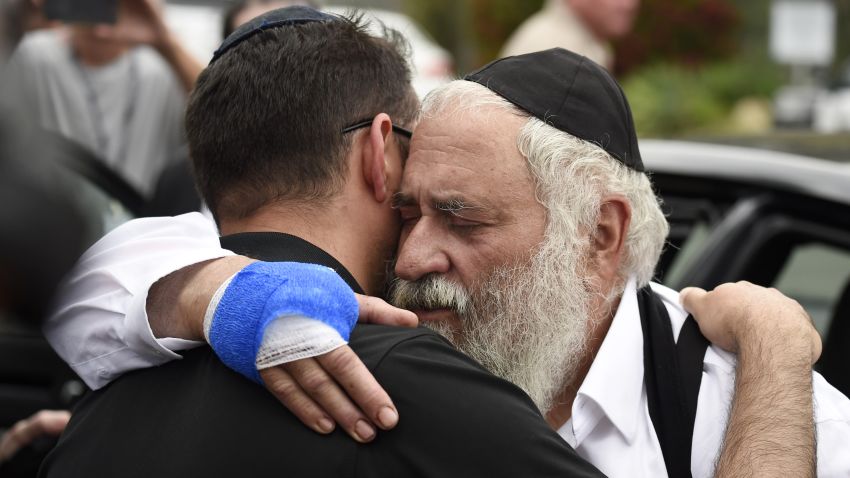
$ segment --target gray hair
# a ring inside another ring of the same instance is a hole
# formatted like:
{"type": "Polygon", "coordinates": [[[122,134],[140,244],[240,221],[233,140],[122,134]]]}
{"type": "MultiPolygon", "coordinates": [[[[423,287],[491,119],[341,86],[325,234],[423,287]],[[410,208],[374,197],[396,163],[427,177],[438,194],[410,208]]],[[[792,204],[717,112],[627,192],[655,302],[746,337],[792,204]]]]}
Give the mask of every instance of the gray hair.
{"type": "Polygon", "coordinates": [[[602,198],[607,195],[620,195],[625,197],[631,208],[631,221],[625,244],[625,256],[620,266],[620,279],[635,275],[639,287],[646,285],[652,278],[669,230],[669,226],[660,208],[660,201],[654,193],[648,175],[632,170],[615,159],[597,145],[563,132],[524,112],[483,86],[473,82],[458,80],[434,90],[423,101],[421,115],[425,119],[441,113],[452,114],[475,113],[480,115],[488,106],[529,118],[517,136],[517,149],[527,160],[527,164],[535,181],[537,199],[547,211],[546,238],[577,237],[595,225],[600,211],[602,198]]]}

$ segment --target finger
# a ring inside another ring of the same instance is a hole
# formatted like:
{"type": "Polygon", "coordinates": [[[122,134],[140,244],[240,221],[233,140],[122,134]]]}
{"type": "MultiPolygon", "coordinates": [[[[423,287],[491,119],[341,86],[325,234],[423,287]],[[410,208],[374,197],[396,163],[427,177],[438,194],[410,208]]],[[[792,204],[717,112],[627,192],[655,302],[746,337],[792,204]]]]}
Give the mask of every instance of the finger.
{"type": "Polygon", "coordinates": [[[680,301],[685,310],[694,315],[698,315],[702,309],[704,300],[707,294],[706,290],[696,287],[687,287],[682,289],[679,296],[680,301]]]}
{"type": "Polygon", "coordinates": [[[335,350],[318,358],[319,363],[330,373],[357,405],[372,421],[385,430],[395,427],[398,421],[398,412],[388,395],[379,384],[372,374],[350,347],[346,346],[335,350]]]}
{"type": "Polygon", "coordinates": [[[35,415],[19,421],[9,430],[5,433],[0,441],[0,460],[4,460],[9,458],[16,454],[20,449],[26,446],[34,440],[34,438],[41,434],[39,421],[36,419],[37,415],[35,415]]]}
{"type": "Polygon", "coordinates": [[[10,458],[19,450],[20,446],[15,435],[12,430],[9,430],[0,437],[0,463],[10,458]]]}
{"type": "Polygon", "coordinates": [[[264,369],[259,372],[268,390],[291,412],[304,424],[319,433],[325,434],[332,432],[335,426],[333,421],[301,388],[291,375],[281,366],[264,369]]]}
{"type": "Polygon", "coordinates": [[[70,412],[62,410],[42,410],[37,414],[36,419],[41,425],[41,432],[46,435],[53,436],[58,436],[64,431],[69,421],[71,416],[70,412]]]}
{"type": "Polygon", "coordinates": [[[811,337],[812,343],[812,356],[811,363],[814,365],[819,359],[822,353],[822,340],[817,330],[814,330],[811,337]]]}
{"type": "Polygon", "coordinates": [[[12,435],[11,431],[8,431],[1,436],[0,437],[0,463],[10,458],[18,451],[19,447],[17,443],[12,435]]]}
{"type": "Polygon", "coordinates": [[[23,447],[28,445],[39,436],[44,434],[43,422],[38,419],[38,413],[24,420],[19,421],[11,430],[12,437],[19,447],[23,447]]]}
{"type": "MultiPolygon", "coordinates": [[[[375,429],[369,419],[345,393],[335,380],[316,359],[303,359],[283,365],[304,391],[313,400],[357,441],[365,443],[371,441],[375,436],[375,429]]],[[[324,355],[333,354],[334,351],[324,355]]]]}
{"type": "Polygon", "coordinates": [[[378,298],[359,294],[356,295],[359,307],[359,322],[385,325],[398,326],[414,327],[418,326],[418,317],[413,312],[395,307],[378,298]]]}

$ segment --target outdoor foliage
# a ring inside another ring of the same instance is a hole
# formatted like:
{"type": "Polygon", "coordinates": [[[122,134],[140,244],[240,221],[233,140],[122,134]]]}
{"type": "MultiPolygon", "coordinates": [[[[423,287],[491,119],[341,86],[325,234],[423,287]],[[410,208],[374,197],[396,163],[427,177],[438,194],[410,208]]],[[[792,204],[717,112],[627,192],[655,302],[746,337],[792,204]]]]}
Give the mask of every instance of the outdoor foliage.
{"type": "Polygon", "coordinates": [[[639,136],[674,136],[689,133],[734,133],[737,126],[729,121],[729,115],[740,100],[746,98],[768,99],[783,80],[782,70],[766,61],[758,62],[738,60],[711,63],[697,68],[683,66],[668,62],[663,62],[644,68],[627,78],[623,83],[623,87],[632,107],[639,136]]]}
{"type": "MultiPolygon", "coordinates": [[[[770,0],[643,0],[633,33],[615,43],[615,74],[622,83],[631,103],[640,133],[647,136],[675,136],[696,133],[734,133],[737,126],[729,116],[743,100],[751,106],[757,103],[769,116],[769,104],[777,88],[788,80],[787,68],[771,62],[768,50],[770,0]]],[[[423,25],[437,41],[453,53],[458,73],[465,73],[496,58],[507,38],[523,21],[541,8],[544,0],[403,0],[408,13],[423,25]]],[[[838,19],[835,71],[842,65],[850,65],[850,0],[835,0],[838,19]]]]}
{"type": "Polygon", "coordinates": [[[740,23],[740,16],[735,6],[729,0],[642,0],[641,10],[632,33],[615,43],[616,59],[616,72],[621,75],[643,65],[655,63],[662,60],[685,65],[699,65],[710,61],[727,58],[736,52],[739,44],[737,34],[740,23]]]}
{"type": "Polygon", "coordinates": [[[742,99],[755,99],[756,104],[767,105],[775,90],[783,83],[785,76],[782,68],[772,63],[767,56],[767,37],[770,0],[753,0],[735,3],[728,0],[644,0],[634,31],[627,37],[616,43],[616,70],[631,104],[640,136],[675,136],[698,133],[733,133],[741,126],[730,120],[730,115],[742,99]]]}

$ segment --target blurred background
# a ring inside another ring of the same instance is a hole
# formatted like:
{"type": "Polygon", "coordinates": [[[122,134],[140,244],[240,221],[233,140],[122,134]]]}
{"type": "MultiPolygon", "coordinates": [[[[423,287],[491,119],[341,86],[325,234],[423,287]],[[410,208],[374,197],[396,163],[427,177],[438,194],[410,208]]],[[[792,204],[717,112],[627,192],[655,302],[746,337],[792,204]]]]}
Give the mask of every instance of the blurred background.
{"type": "MultiPolygon", "coordinates": [[[[635,5],[634,25],[626,32],[602,40],[611,46],[612,68],[630,100],[640,137],[683,138],[762,147],[844,160],[850,144],[850,0],[671,0],[609,1],[596,2],[595,9],[623,8],[622,3],[635,5]]],[[[380,19],[409,35],[413,48],[414,65],[417,69],[417,90],[423,93],[449,76],[464,74],[501,56],[509,39],[526,20],[562,0],[336,0],[322,5],[338,12],[350,7],[369,9],[380,19]]],[[[212,0],[170,0],[166,11],[168,21],[200,57],[207,58],[220,40],[220,14],[229,4],[212,0]]]]}
{"type": "Polygon", "coordinates": [[[410,43],[414,86],[419,95],[501,57],[559,46],[574,50],[608,68],[619,80],[631,104],[643,157],[672,228],[654,279],[676,289],[689,285],[710,289],[724,282],[744,280],[776,288],[803,304],[824,340],[824,352],[816,367],[841,392],[850,394],[850,0],[164,0],[0,0],[0,476],[32,477],[69,417],[65,411],[60,426],[22,440],[4,429],[38,422],[37,410],[68,410],[87,388],[46,343],[39,330],[57,286],[82,252],[105,233],[133,217],[180,214],[203,208],[194,188],[182,124],[187,95],[224,36],[246,21],[270,9],[299,3],[342,13],[356,8],[405,35],[410,43]]]}
{"type": "MultiPolygon", "coordinates": [[[[850,0],[165,0],[0,0],[0,432],[41,409],[68,409],[86,388],[38,333],[56,287],[83,250],[112,228],[134,217],[181,214],[203,207],[194,189],[183,129],[184,104],[198,74],[228,32],[266,10],[294,4],[309,5],[340,13],[356,8],[403,34],[410,40],[414,87],[419,95],[503,56],[561,46],[578,52],[608,68],[619,80],[631,104],[643,156],[672,228],[655,279],[675,289],[690,285],[710,289],[723,282],[743,280],[777,288],[805,306],[824,340],[824,353],[816,368],[839,390],[850,394],[850,0]]],[[[0,440],[0,476],[31,476],[54,439],[34,442],[10,462],[0,440]]]]}

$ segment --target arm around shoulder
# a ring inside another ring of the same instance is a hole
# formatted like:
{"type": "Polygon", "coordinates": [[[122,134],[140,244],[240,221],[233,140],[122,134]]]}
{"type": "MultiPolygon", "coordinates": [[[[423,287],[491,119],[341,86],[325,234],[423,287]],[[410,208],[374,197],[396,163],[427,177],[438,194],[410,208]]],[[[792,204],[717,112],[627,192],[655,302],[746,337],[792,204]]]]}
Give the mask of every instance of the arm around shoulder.
{"type": "Polygon", "coordinates": [[[91,247],[81,258],[60,290],[53,311],[43,327],[45,335],[58,354],[93,388],[100,388],[126,371],[157,365],[179,357],[169,349],[187,348],[190,344],[179,341],[160,341],[155,338],[148,323],[146,304],[150,287],[161,278],[184,267],[211,259],[233,255],[220,247],[215,225],[197,212],[176,217],[136,219],[116,228],[91,247]]]}

